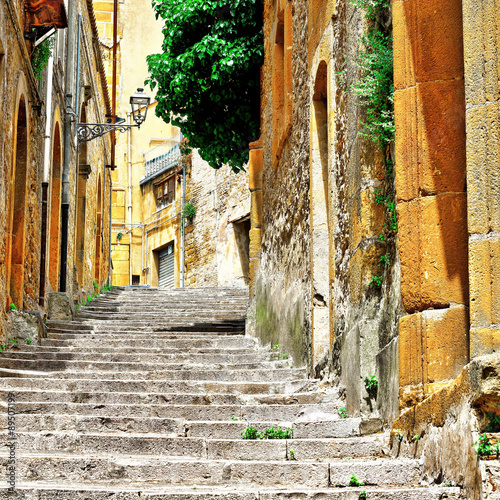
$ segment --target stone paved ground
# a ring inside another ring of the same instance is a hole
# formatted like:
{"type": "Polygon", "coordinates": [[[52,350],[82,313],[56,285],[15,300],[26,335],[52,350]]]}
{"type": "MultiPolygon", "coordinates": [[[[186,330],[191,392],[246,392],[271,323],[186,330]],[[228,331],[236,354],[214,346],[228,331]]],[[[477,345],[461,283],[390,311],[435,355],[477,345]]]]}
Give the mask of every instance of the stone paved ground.
{"type": "MultiPolygon", "coordinates": [[[[7,446],[2,446],[0,458],[0,499],[157,499],[184,500],[371,499],[424,500],[461,498],[457,488],[427,488],[419,486],[421,467],[417,460],[396,460],[386,456],[388,433],[367,434],[373,422],[338,417],[341,403],[308,377],[304,369],[292,367],[290,359],[278,359],[276,351],[259,347],[254,339],[243,336],[247,297],[243,289],[200,289],[166,290],[131,288],[114,290],[81,309],[75,322],[48,322],[48,337],[38,345],[18,344],[0,354],[1,428],[7,428],[7,393],[14,393],[16,448],[16,492],[7,492],[7,446]],[[242,440],[241,431],[251,426],[260,431],[277,425],[294,428],[291,439],[242,440]],[[353,475],[365,484],[359,487],[348,486],[353,475]]],[[[2,442],[7,444],[7,431],[3,431],[2,442]]]]}

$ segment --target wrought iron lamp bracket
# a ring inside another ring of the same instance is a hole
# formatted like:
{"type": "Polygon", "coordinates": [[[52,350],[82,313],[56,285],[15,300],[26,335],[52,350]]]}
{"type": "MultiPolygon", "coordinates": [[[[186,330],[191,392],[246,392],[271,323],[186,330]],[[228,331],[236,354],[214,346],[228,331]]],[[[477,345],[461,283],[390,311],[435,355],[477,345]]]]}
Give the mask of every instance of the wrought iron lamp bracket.
{"type": "Polygon", "coordinates": [[[104,123],[77,123],[77,134],[79,142],[87,142],[104,135],[114,130],[123,133],[130,129],[134,127],[139,127],[139,125],[118,124],[104,123]]]}

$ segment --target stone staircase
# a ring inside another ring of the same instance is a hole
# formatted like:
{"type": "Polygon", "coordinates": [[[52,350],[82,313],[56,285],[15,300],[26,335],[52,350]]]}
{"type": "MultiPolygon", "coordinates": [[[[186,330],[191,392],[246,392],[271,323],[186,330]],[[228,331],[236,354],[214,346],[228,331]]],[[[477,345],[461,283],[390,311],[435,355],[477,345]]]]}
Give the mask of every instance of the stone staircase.
{"type": "MultiPolygon", "coordinates": [[[[38,345],[17,344],[0,353],[1,429],[7,429],[7,394],[14,394],[16,450],[16,490],[8,493],[7,474],[8,446],[1,446],[0,498],[101,500],[158,499],[181,500],[374,499],[420,500],[461,498],[458,488],[429,488],[418,486],[422,468],[417,460],[396,460],[386,456],[388,433],[363,435],[366,424],[359,418],[339,418],[338,407],[343,405],[315,381],[308,380],[305,369],[293,368],[289,359],[279,359],[275,351],[259,347],[254,339],[244,336],[244,320],[248,297],[243,289],[198,289],[166,290],[131,288],[112,290],[81,309],[75,322],[48,322],[48,337],[38,345]],[[293,438],[244,440],[240,432],[251,426],[260,431],[277,425],[293,428],[293,438]],[[349,486],[353,475],[365,485],[356,487],[349,486]]],[[[7,431],[3,431],[3,443],[7,443],[7,431]]]]}

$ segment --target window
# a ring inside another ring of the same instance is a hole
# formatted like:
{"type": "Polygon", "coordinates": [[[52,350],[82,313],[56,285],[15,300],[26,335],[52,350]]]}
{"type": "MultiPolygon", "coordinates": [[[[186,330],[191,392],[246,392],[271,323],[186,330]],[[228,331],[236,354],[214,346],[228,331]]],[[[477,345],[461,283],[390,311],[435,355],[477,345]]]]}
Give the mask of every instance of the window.
{"type": "Polygon", "coordinates": [[[158,209],[162,208],[172,203],[175,199],[175,177],[173,176],[161,183],[156,186],[156,190],[157,206],[158,209]]]}
{"type": "Polygon", "coordinates": [[[132,275],[132,285],[140,285],[140,275],[132,275]]]}

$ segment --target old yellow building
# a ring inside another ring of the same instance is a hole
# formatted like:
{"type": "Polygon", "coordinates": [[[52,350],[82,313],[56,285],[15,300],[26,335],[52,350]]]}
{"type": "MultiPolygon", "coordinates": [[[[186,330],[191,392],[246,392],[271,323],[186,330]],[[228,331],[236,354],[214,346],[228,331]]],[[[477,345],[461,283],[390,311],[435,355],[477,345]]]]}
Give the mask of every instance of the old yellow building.
{"type": "Polygon", "coordinates": [[[0,320],[0,343],[11,334],[10,319],[28,320],[24,310],[34,313],[40,324],[44,317],[59,314],[70,316],[74,313],[75,303],[93,294],[105,284],[108,278],[109,204],[109,175],[104,166],[110,162],[110,138],[102,138],[85,146],[77,137],[79,122],[103,122],[109,111],[109,102],[91,1],[55,2],[49,6],[43,2],[7,0],[0,6],[0,125],[2,140],[0,151],[0,233],[0,301],[2,305],[0,320]]]}
{"type": "MultiPolygon", "coordinates": [[[[112,283],[119,286],[136,285],[159,286],[247,286],[249,275],[249,215],[250,205],[247,174],[243,173],[237,176],[229,170],[214,171],[201,159],[196,151],[188,153],[181,144],[181,132],[177,127],[165,123],[154,114],[156,104],[153,100],[149,107],[147,119],[140,129],[133,129],[127,134],[117,135],[117,167],[113,175],[112,283]],[[194,208],[195,216],[185,218],[184,231],[181,226],[181,213],[189,214],[190,207],[194,208]]],[[[160,51],[163,37],[161,22],[156,20],[153,9],[136,0],[119,4],[118,17],[117,114],[131,124],[129,98],[148,76],[145,56],[160,51]]],[[[113,1],[96,3],[96,12],[101,42],[108,59],[108,75],[111,74],[112,56],[113,1]]]]}
{"type": "Polygon", "coordinates": [[[425,436],[419,447],[429,479],[445,477],[467,487],[467,498],[479,498],[482,488],[473,443],[485,426],[487,411],[499,411],[498,313],[500,309],[498,173],[499,24],[498,5],[456,0],[436,1],[352,2],[267,0],[264,4],[264,34],[265,56],[262,77],[262,140],[251,145],[249,169],[252,198],[250,244],[251,304],[248,329],[264,343],[279,343],[301,365],[339,387],[351,415],[375,415],[396,428],[410,449],[412,435],[425,436]],[[366,137],[364,104],[355,90],[363,71],[358,59],[370,42],[367,36],[374,27],[387,34],[394,52],[394,89],[395,139],[382,149],[366,137]],[[371,376],[378,380],[378,395],[374,402],[367,389],[371,376]],[[378,20],[367,18],[367,7],[382,4],[378,20]]]}

